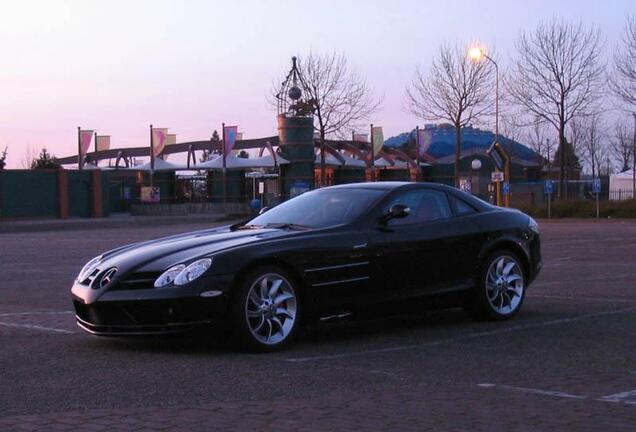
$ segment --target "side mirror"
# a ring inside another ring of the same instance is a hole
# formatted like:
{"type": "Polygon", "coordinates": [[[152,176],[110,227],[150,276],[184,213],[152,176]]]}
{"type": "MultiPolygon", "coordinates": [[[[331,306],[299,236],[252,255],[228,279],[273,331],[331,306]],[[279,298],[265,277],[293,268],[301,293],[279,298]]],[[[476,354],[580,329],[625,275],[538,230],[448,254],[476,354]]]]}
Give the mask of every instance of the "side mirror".
{"type": "Polygon", "coordinates": [[[268,211],[269,209],[270,211],[270,207],[266,207],[268,206],[261,208],[258,214],[260,215],[268,211]]]}
{"type": "Polygon", "coordinates": [[[381,223],[385,223],[392,219],[399,219],[407,217],[410,213],[410,208],[403,204],[395,204],[389,208],[388,212],[381,218],[381,223]]]}

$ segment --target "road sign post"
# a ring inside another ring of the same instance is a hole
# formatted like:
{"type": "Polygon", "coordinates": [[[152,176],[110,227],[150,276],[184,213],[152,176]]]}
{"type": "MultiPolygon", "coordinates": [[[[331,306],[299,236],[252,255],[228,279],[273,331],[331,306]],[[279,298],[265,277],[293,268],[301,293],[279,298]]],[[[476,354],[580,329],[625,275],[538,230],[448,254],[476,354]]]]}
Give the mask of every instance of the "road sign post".
{"type": "Polygon", "coordinates": [[[592,186],[592,190],[596,197],[596,215],[597,221],[600,217],[599,198],[601,190],[601,183],[600,178],[595,178],[593,181],[592,186]]]}
{"type": "Polygon", "coordinates": [[[551,219],[551,196],[553,192],[553,184],[552,180],[545,180],[544,185],[544,191],[547,196],[547,204],[548,218],[551,219]]]}
{"type": "MultiPolygon", "coordinates": [[[[502,205],[501,200],[501,186],[500,182],[505,181],[510,182],[510,157],[502,145],[495,141],[487,151],[487,153],[491,159],[497,171],[501,172],[503,178],[496,183],[497,191],[497,205],[502,205]]],[[[504,194],[506,208],[509,204],[509,196],[504,194]]]]}
{"type": "Polygon", "coordinates": [[[501,170],[497,170],[491,173],[491,182],[494,183],[496,192],[496,204],[499,206],[503,205],[502,204],[501,193],[501,184],[504,180],[504,174],[501,170]]]}

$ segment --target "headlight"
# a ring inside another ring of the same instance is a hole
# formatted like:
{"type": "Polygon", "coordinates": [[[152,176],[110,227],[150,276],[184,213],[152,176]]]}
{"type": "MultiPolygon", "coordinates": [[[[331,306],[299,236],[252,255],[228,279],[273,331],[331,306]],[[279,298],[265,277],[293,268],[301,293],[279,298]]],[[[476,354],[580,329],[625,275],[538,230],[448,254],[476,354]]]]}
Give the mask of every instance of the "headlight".
{"type": "Polygon", "coordinates": [[[173,283],[176,278],[186,267],[184,264],[181,264],[170,268],[158,277],[154,283],[154,288],[160,288],[167,285],[173,283]]]}
{"type": "Polygon", "coordinates": [[[202,275],[211,265],[212,259],[208,258],[204,258],[194,262],[188,266],[178,274],[174,282],[177,285],[183,285],[188,283],[194,280],[202,275]]]}
{"type": "Polygon", "coordinates": [[[80,282],[84,281],[88,276],[90,276],[100,263],[102,259],[101,255],[92,259],[87,263],[85,265],[81,270],[77,278],[77,281],[80,282]]]}
{"type": "Polygon", "coordinates": [[[541,233],[540,232],[538,223],[533,219],[534,218],[529,217],[528,227],[529,229],[537,234],[541,233]]]}
{"type": "Polygon", "coordinates": [[[200,277],[204,272],[210,268],[212,262],[212,258],[205,258],[196,261],[187,266],[183,264],[176,265],[167,270],[159,276],[154,283],[154,287],[159,288],[172,284],[179,285],[184,285],[200,277]]]}

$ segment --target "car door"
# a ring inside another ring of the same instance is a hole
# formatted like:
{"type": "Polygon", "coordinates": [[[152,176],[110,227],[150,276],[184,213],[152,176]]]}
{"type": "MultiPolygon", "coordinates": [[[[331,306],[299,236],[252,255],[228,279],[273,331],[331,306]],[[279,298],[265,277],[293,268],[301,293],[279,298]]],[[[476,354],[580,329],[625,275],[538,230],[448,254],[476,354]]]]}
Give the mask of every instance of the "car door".
{"type": "Polygon", "coordinates": [[[454,194],[448,193],[454,216],[448,223],[447,229],[449,234],[447,241],[448,246],[454,251],[450,256],[447,263],[448,267],[444,280],[446,285],[461,288],[472,284],[478,264],[478,256],[486,239],[486,235],[478,223],[479,213],[472,205],[454,194]]]}
{"type": "Polygon", "coordinates": [[[317,312],[322,315],[326,314],[346,312],[374,299],[378,294],[372,281],[371,251],[369,247],[369,234],[367,230],[349,229],[345,228],[325,233],[321,233],[305,239],[305,246],[300,250],[296,250],[294,259],[302,270],[311,299],[317,312]]]}
{"type": "Polygon", "coordinates": [[[433,292],[447,283],[449,264],[453,251],[448,239],[451,234],[448,229],[449,222],[452,218],[452,212],[445,192],[427,188],[419,188],[399,192],[384,205],[382,211],[386,212],[394,204],[403,204],[410,208],[410,214],[402,219],[395,219],[379,225],[372,233],[372,245],[374,253],[374,273],[377,280],[381,281],[384,300],[398,300],[433,292]]]}

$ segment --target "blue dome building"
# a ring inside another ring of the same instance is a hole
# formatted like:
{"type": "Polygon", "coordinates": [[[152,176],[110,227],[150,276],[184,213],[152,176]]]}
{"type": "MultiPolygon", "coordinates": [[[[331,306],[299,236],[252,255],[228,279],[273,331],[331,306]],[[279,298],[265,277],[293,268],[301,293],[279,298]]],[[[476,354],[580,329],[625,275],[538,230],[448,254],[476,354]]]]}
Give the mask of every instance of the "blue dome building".
{"type": "MultiPolygon", "coordinates": [[[[454,185],[455,141],[456,135],[454,126],[448,124],[430,124],[420,130],[420,160],[431,165],[423,168],[424,180],[444,183],[454,185]]],[[[492,131],[483,130],[469,126],[461,128],[462,148],[460,158],[460,178],[471,183],[473,193],[482,196],[487,196],[491,173],[496,169],[486,152],[495,140],[495,135],[492,131]],[[475,159],[481,162],[473,165],[475,159]],[[478,165],[478,169],[473,168],[478,165]]],[[[541,180],[542,157],[532,149],[500,134],[499,141],[511,158],[510,176],[511,183],[517,185],[513,188],[520,191],[541,180]]],[[[416,130],[388,138],[384,144],[387,149],[399,149],[414,157],[416,153],[416,130]]]]}

